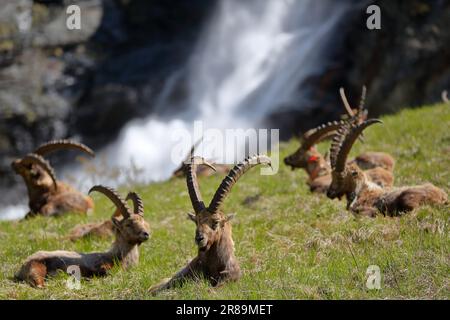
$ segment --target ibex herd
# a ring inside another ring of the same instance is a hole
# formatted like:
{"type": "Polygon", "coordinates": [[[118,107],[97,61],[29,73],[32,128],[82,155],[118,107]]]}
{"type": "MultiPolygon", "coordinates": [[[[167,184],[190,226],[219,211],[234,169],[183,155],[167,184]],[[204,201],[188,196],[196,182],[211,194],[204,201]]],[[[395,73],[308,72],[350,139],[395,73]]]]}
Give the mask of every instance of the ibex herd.
{"type": "MultiPolygon", "coordinates": [[[[395,159],[385,152],[365,152],[347,162],[351,149],[357,139],[364,141],[362,132],[370,126],[382,122],[377,119],[368,119],[368,113],[364,106],[366,90],[364,86],[359,108],[351,108],[342,88],[340,93],[347,114],[341,120],[327,123],[312,129],[303,134],[301,144],[297,151],[284,159],[285,164],[293,169],[302,167],[308,175],[307,183],[311,191],[324,194],[331,199],[346,197],[347,208],[352,214],[373,217],[377,215],[398,216],[424,205],[441,204],[447,203],[447,195],[444,191],[429,183],[417,186],[393,187],[395,159]],[[329,155],[322,155],[314,146],[328,138],[332,139],[329,155]]],[[[149,293],[154,295],[163,290],[181,286],[188,280],[206,279],[214,287],[226,282],[238,280],[241,276],[241,270],[235,254],[231,223],[232,215],[226,215],[222,210],[223,203],[240,177],[253,167],[260,164],[271,166],[271,159],[264,155],[255,155],[247,158],[231,169],[226,165],[214,165],[202,158],[194,155],[195,150],[202,141],[198,140],[192,147],[186,158],[173,174],[174,178],[185,177],[193,212],[187,215],[195,224],[195,240],[198,250],[197,256],[173,276],[150,288],[149,293]],[[199,188],[198,177],[205,177],[217,172],[227,174],[207,207],[203,201],[199,188]]],[[[77,226],[65,237],[73,241],[86,237],[115,237],[112,247],[107,252],[91,253],[79,253],[71,251],[38,251],[27,258],[15,276],[17,280],[24,281],[35,287],[44,287],[46,278],[60,271],[67,272],[70,266],[78,267],[82,277],[105,276],[116,263],[124,269],[137,265],[139,258],[139,246],[150,238],[149,224],[144,220],[144,203],[137,193],[129,192],[124,200],[115,189],[96,184],[88,193],[96,191],[104,194],[116,207],[109,220],[77,226]],[[128,206],[127,200],[133,203],[133,211],[128,206]]],[[[25,218],[37,215],[50,216],[59,216],[69,213],[86,213],[94,208],[93,200],[69,185],[56,179],[55,171],[44,156],[56,150],[68,149],[77,150],[94,157],[94,151],[82,144],[67,139],[47,142],[22,158],[13,161],[12,167],[16,173],[22,176],[27,187],[30,210],[25,218]]],[[[448,102],[447,93],[443,91],[442,100],[448,102]]]]}
{"type": "MultiPolygon", "coordinates": [[[[315,144],[334,136],[339,128],[346,125],[347,121],[342,120],[328,123],[307,131],[302,138],[302,144],[296,152],[284,159],[285,164],[289,166],[293,169],[298,168],[304,168],[309,177],[307,184],[312,192],[326,193],[331,183],[331,174],[332,170],[329,161],[315,148],[315,144]]],[[[364,170],[369,180],[383,187],[388,187],[393,185],[394,178],[392,173],[395,162],[391,155],[381,152],[367,152],[358,156],[351,161],[364,170]]],[[[343,89],[340,90],[342,100],[350,118],[349,122],[356,124],[364,122],[367,117],[367,110],[364,109],[365,89],[364,86],[360,104],[358,109],[352,109],[348,102],[343,89]]]]}

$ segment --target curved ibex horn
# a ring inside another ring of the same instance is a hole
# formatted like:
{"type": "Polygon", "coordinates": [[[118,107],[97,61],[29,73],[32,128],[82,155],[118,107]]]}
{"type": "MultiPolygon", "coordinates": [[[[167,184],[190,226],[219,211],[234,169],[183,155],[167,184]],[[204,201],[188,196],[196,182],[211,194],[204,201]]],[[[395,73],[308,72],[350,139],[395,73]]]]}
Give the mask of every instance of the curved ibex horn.
{"type": "Polygon", "coordinates": [[[40,155],[43,156],[51,152],[62,149],[72,149],[81,151],[93,157],[95,157],[95,155],[94,151],[85,145],[71,140],[55,140],[42,144],[33,152],[40,155]]]}
{"type": "Polygon", "coordinates": [[[88,193],[90,194],[91,192],[96,191],[102,193],[108,197],[114,204],[117,207],[124,218],[127,218],[131,215],[129,214],[130,210],[127,204],[126,203],[120,196],[115,189],[108,187],[107,187],[100,185],[95,185],[90,189],[88,193]]]}
{"type": "MultiPolygon", "coordinates": [[[[354,143],[358,137],[363,131],[365,129],[369,126],[378,123],[382,123],[382,121],[378,119],[372,119],[364,121],[360,124],[358,124],[351,128],[346,130],[345,139],[338,139],[332,143],[340,142],[338,149],[337,156],[334,157],[332,165],[334,170],[337,172],[341,172],[344,171],[348,155],[354,143]]],[[[336,153],[336,145],[332,145],[333,149],[332,152],[336,153]]],[[[339,137],[342,138],[342,132],[339,132],[339,137]]]]}
{"type": "Polygon", "coordinates": [[[257,155],[248,157],[242,162],[238,164],[230,170],[229,174],[225,177],[214,195],[208,208],[209,213],[216,213],[220,208],[224,200],[228,195],[233,187],[240,177],[253,167],[260,164],[266,164],[271,166],[271,162],[270,158],[264,155],[257,155]]]}
{"type": "Polygon", "coordinates": [[[340,96],[345,108],[347,112],[350,117],[354,117],[355,115],[349,103],[345,94],[345,91],[343,87],[342,86],[339,90],[340,96]]]}
{"type": "Polygon", "coordinates": [[[441,96],[444,103],[450,103],[449,99],[448,98],[448,94],[447,90],[446,90],[442,91],[442,92],[441,96]]]}
{"type": "Polygon", "coordinates": [[[367,91],[367,89],[365,85],[362,86],[362,91],[360,99],[360,103],[358,109],[361,114],[364,110],[365,103],[367,91]]]}
{"type": "Polygon", "coordinates": [[[204,210],[205,206],[203,201],[201,195],[197,179],[196,168],[197,170],[197,165],[206,165],[212,169],[212,170],[216,171],[216,168],[211,164],[207,162],[204,158],[196,156],[192,156],[189,162],[185,162],[186,180],[188,191],[194,211],[197,214],[204,210]]]}
{"type": "Polygon", "coordinates": [[[356,125],[350,122],[346,122],[338,129],[335,136],[333,137],[332,142],[330,148],[330,164],[333,170],[335,168],[340,147],[347,133],[352,125],[356,125]]]}
{"type": "Polygon", "coordinates": [[[313,145],[330,136],[335,134],[335,131],[339,129],[345,122],[341,120],[342,121],[337,121],[329,122],[326,124],[321,125],[315,128],[309,130],[304,134],[303,138],[303,142],[300,149],[306,150],[310,149],[313,145]]]}
{"type": "Polygon", "coordinates": [[[41,156],[37,154],[31,153],[21,159],[21,163],[25,165],[30,164],[37,164],[49,174],[55,187],[56,190],[57,188],[56,175],[50,163],[41,156]]]}
{"type": "Polygon", "coordinates": [[[128,200],[132,200],[134,209],[133,211],[135,215],[136,214],[143,216],[144,214],[144,207],[142,199],[140,197],[137,193],[133,192],[129,192],[125,200],[128,201],[128,200]]]}

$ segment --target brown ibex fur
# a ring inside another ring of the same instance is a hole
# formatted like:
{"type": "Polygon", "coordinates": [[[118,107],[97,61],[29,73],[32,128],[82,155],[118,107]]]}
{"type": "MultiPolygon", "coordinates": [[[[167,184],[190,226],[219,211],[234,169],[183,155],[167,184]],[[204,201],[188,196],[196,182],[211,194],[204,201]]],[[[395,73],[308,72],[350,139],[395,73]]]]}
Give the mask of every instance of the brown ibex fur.
{"type": "Polygon", "coordinates": [[[39,214],[46,216],[54,216],[61,215],[68,212],[85,213],[93,208],[94,204],[91,198],[79,192],[69,185],[61,181],[57,181],[55,175],[54,171],[49,162],[42,157],[51,152],[62,149],[75,149],[94,156],[94,152],[86,146],[82,144],[67,140],[59,140],[46,143],[37,148],[34,152],[27,155],[21,159],[17,159],[11,163],[13,170],[23,178],[27,188],[29,200],[29,206],[30,210],[26,217],[28,217],[39,214]]]}
{"type": "Polygon", "coordinates": [[[347,209],[354,213],[373,217],[378,213],[391,216],[399,215],[404,212],[410,211],[422,205],[429,204],[443,204],[447,202],[447,194],[442,190],[429,183],[418,186],[383,188],[370,181],[367,176],[366,172],[362,171],[355,163],[346,163],[346,159],[350,150],[358,135],[367,127],[373,124],[382,122],[376,119],[372,119],[353,126],[346,125],[339,129],[338,133],[333,140],[330,155],[333,169],[332,176],[332,182],[326,195],[332,199],[339,197],[346,196],[347,200],[347,209]]]}
{"type": "MultiPolygon", "coordinates": [[[[216,173],[227,174],[230,169],[229,165],[223,164],[216,164],[215,162],[214,166],[216,171],[213,170],[207,166],[201,166],[197,167],[197,173],[196,171],[197,176],[202,177],[210,176],[216,173]]],[[[180,165],[172,174],[172,178],[185,178],[185,163],[189,161],[194,155],[195,150],[202,141],[200,138],[191,148],[189,153],[184,160],[180,165]]]]}
{"type": "MultiPolygon", "coordinates": [[[[328,123],[312,129],[306,132],[302,138],[303,142],[297,151],[284,159],[285,164],[291,166],[292,169],[299,168],[304,168],[309,177],[307,184],[312,192],[326,193],[331,182],[331,168],[329,162],[315,147],[314,145],[327,138],[334,136],[339,128],[347,122],[341,121],[328,122],[328,123]]],[[[395,161],[389,154],[381,152],[365,152],[351,161],[359,165],[361,169],[366,170],[367,175],[370,180],[383,187],[392,186],[394,179],[392,172],[394,168],[395,161]]],[[[352,109],[349,104],[342,88],[340,90],[341,97],[348,114],[350,118],[348,122],[357,123],[363,122],[367,117],[367,110],[364,109],[364,103],[366,90],[363,86],[363,91],[358,109],[352,109]]]]}
{"type": "Polygon", "coordinates": [[[89,238],[93,237],[104,238],[112,237],[114,234],[113,229],[113,225],[111,220],[106,220],[102,222],[97,222],[78,225],[73,228],[69,233],[67,238],[72,241],[75,241],[84,238],[89,238]]]}
{"type": "Polygon", "coordinates": [[[180,286],[188,279],[197,279],[204,277],[214,286],[221,284],[226,281],[233,281],[239,279],[241,275],[239,264],[235,257],[234,250],[234,243],[232,237],[232,230],[230,222],[232,216],[226,216],[221,210],[222,203],[230,192],[233,186],[243,174],[256,165],[261,163],[271,165],[270,158],[260,155],[247,158],[242,162],[236,165],[223,180],[216,192],[209,206],[207,208],[202,199],[197,181],[196,170],[197,164],[206,164],[214,170],[212,165],[198,157],[193,157],[186,165],[187,186],[191,201],[195,214],[188,214],[189,218],[196,224],[195,241],[198,247],[198,255],[185,267],[170,279],[150,288],[150,293],[155,294],[162,290],[180,286]]]}
{"type": "Polygon", "coordinates": [[[117,207],[123,217],[121,220],[112,217],[116,239],[109,251],[105,252],[84,254],[71,251],[39,251],[28,257],[17,274],[15,276],[17,280],[25,281],[35,287],[43,287],[47,276],[55,275],[59,271],[66,272],[69,266],[78,266],[83,277],[104,276],[114,265],[117,261],[124,269],[126,269],[137,264],[139,260],[139,252],[138,248],[140,244],[149,239],[149,227],[143,216],[144,212],[142,202],[137,194],[132,193],[132,199],[135,205],[135,209],[132,213],[126,203],[113,189],[101,186],[94,186],[90,191],[98,191],[104,193],[117,207]]]}

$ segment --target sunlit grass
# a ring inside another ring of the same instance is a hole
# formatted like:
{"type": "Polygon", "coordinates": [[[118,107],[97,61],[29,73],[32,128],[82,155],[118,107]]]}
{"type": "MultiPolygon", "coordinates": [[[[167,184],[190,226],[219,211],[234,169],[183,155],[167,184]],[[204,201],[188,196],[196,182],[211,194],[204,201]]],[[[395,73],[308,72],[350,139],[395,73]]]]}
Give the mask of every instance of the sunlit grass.
{"type": "MultiPolygon", "coordinates": [[[[73,243],[63,239],[75,224],[107,219],[112,212],[112,206],[103,196],[95,195],[96,211],[90,216],[70,215],[56,219],[37,218],[21,222],[0,222],[0,298],[7,299],[306,299],[369,299],[402,298],[449,299],[450,261],[448,225],[449,207],[424,207],[401,218],[355,218],[345,210],[345,203],[310,194],[305,183],[306,175],[300,171],[292,171],[282,165],[278,174],[273,176],[260,176],[256,168],[241,179],[225,203],[225,212],[237,212],[233,225],[233,235],[236,245],[236,255],[243,271],[242,280],[214,289],[204,282],[186,284],[183,288],[168,291],[152,298],[146,293],[149,287],[180,270],[196,253],[194,242],[194,224],[186,219],[186,213],[192,210],[183,178],[146,186],[137,186],[135,190],[143,197],[146,208],[146,218],[152,229],[152,238],[141,246],[140,265],[127,272],[115,268],[108,277],[82,281],[81,291],[67,290],[65,274],[49,280],[45,289],[34,289],[25,284],[13,282],[12,277],[26,257],[35,251],[60,249],[90,252],[108,250],[111,240],[88,239],[73,243]],[[369,265],[378,265],[382,270],[381,290],[367,290],[366,285],[366,270],[369,265]],[[259,194],[258,201],[244,201],[259,194]]],[[[384,125],[373,126],[365,131],[365,144],[357,143],[351,155],[366,150],[382,150],[390,153],[397,159],[395,185],[416,184],[429,181],[449,192],[450,165],[450,108],[445,104],[413,110],[405,110],[396,115],[383,117],[384,125]]],[[[204,199],[210,199],[222,177],[202,178],[200,183],[204,199]]],[[[280,145],[281,159],[296,149],[298,143],[294,141],[280,145]]],[[[319,148],[325,152],[329,145],[323,142],[319,148]]]]}

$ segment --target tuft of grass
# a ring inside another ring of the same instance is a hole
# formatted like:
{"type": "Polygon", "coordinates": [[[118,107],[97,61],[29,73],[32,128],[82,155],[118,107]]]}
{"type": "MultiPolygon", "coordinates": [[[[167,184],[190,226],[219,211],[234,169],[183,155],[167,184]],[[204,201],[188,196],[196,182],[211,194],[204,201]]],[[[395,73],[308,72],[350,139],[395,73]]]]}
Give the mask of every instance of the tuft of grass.
{"type": "MultiPolygon", "coordinates": [[[[24,259],[35,251],[60,249],[90,252],[107,250],[112,240],[87,239],[73,243],[63,238],[75,224],[107,219],[114,209],[104,197],[95,195],[96,211],[90,216],[70,215],[59,218],[38,218],[17,222],[0,222],[0,298],[5,299],[393,299],[450,299],[449,258],[448,207],[423,207],[400,218],[357,218],[346,211],[344,202],[332,201],[323,196],[310,194],[306,185],[306,174],[301,171],[292,171],[281,164],[279,172],[272,176],[259,176],[259,169],[253,169],[239,181],[224,206],[225,212],[238,212],[233,224],[233,235],[236,245],[236,254],[244,275],[237,283],[229,283],[219,288],[212,288],[205,282],[190,282],[181,288],[167,291],[155,297],[148,296],[147,291],[150,286],[174,274],[196,255],[194,240],[194,225],[186,219],[186,213],[192,210],[183,178],[134,188],[143,197],[146,208],[146,218],[152,229],[152,238],[140,247],[140,264],[126,272],[117,267],[107,277],[81,281],[81,290],[69,290],[66,285],[68,275],[62,274],[48,280],[46,289],[34,289],[23,283],[15,283],[12,278],[24,259]],[[379,265],[382,274],[381,290],[369,290],[366,286],[366,271],[369,265],[379,265]]],[[[395,115],[383,117],[384,124],[371,127],[365,133],[365,144],[356,143],[351,155],[364,151],[379,150],[392,154],[397,160],[395,171],[396,185],[418,184],[429,181],[449,192],[450,145],[450,108],[446,105],[435,105],[412,110],[405,110],[395,115]]],[[[200,185],[205,199],[211,198],[222,177],[201,178],[200,185]]],[[[297,149],[298,143],[294,140],[280,145],[280,159],[297,149]]],[[[329,147],[329,143],[322,143],[318,148],[324,153],[329,147]]]]}

